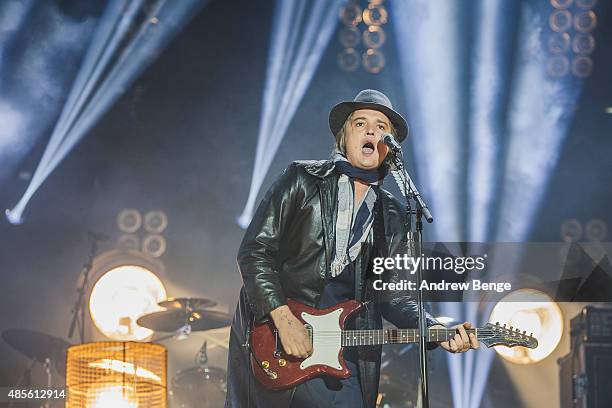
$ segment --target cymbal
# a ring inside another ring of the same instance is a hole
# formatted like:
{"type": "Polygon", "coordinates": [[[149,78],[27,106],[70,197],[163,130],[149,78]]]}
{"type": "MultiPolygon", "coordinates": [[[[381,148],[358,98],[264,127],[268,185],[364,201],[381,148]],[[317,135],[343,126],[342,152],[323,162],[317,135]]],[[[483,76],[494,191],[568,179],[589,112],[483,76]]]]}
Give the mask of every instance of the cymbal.
{"type": "Polygon", "coordinates": [[[211,308],[217,305],[217,302],[209,299],[203,298],[198,298],[184,297],[182,298],[170,298],[165,300],[158,303],[159,306],[169,309],[188,309],[194,310],[198,309],[211,308]]]}
{"type": "Polygon", "coordinates": [[[197,310],[190,312],[180,309],[170,310],[155,312],[141,316],[137,321],[138,325],[157,331],[166,332],[174,332],[189,323],[192,331],[202,331],[224,327],[229,325],[231,317],[227,314],[222,312],[211,310],[197,310]]]}
{"type": "Polygon", "coordinates": [[[51,363],[58,373],[65,377],[66,366],[65,368],[66,350],[71,344],[60,338],[54,337],[37,331],[22,329],[9,329],[2,332],[2,337],[7,344],[17,351],[31,359],[34,359],[43,365],[48,357],[51,361],[51,363]]]}

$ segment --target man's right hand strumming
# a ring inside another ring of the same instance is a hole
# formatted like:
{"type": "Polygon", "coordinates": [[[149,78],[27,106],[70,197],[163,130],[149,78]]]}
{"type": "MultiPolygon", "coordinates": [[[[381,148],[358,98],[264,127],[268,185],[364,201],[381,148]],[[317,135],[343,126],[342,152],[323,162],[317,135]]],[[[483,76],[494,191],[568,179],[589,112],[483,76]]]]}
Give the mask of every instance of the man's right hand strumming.
{"type": "Polygon", "coordinates": [[[308,357],[312,352],[312,346],[308,332],[301,321],[295,317],[287,305],[282,305],[269,313],[278,331],[284,351],[289,355],[302,358],[308,357]]]}

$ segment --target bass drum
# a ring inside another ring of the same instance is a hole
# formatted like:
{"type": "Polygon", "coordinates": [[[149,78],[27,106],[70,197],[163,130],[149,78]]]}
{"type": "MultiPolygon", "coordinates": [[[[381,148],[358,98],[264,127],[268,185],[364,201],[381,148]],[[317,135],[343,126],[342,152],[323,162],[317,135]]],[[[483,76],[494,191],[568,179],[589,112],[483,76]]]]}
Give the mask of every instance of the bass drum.
{"type": "Polygon", "coordinates": [[[225,370],[213,367],[195,367],[186,369],[179,370],[172,379],[171,398],[172,408],[216,408],[224,406],[227,391],[226,374],[225,370]]]}

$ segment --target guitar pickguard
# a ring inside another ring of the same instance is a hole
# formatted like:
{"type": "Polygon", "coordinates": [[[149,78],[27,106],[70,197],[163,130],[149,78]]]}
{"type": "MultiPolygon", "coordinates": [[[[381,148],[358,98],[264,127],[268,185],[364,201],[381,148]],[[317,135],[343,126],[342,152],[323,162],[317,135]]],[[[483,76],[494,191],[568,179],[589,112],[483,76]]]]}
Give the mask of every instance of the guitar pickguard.
{"type": "Polygon", "coordinates": [[[343,308],[339,308],[328,314],[318,316],[312,315],[306,312],[301,312],[301,318],[312,327],[313,354],[301,362],[300,368],[305,369],[314,365],[325,365],[338,370],[342,369],[339,359],[342,343],[340,321],[340,316],[343,312],[343,308]]]}

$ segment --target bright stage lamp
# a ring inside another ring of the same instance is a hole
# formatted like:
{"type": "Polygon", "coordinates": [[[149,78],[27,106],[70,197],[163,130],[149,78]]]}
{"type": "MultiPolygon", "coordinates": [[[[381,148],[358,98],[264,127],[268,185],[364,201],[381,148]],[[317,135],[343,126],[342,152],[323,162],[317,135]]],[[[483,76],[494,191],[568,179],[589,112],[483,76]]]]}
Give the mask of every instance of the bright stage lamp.
{"type": "Polygon", "coordinates": [[[114,268],[103,274],[95,284],[91,292],[89,303],[90,314],[93,322],[100,332],[109,338],[115,340],[144,340],[153,334],[152,330],[137,325],[136,320],[144,314],[162,310],[158,305],[160,301],[166,299],[166,290],[160,279],[152,272],[144,267],[133,265],[122,265],[114,268]]]}
{"type": "Polygon", "coordinates": [[[507,295],[498,302],[492,311],[489,321],[493,323],[498,322],[532,334],[538,341],[538,347],[534,349],[519,347],[510,348],[499,346],[495,347],[496,352],[506,360],[519,364],[531,364],[543,360],[553,352],[559,343],[563,332],[563,319],[561,311],[557,304],[546,294],[540,291],[532,289],[520,289],[507,295]]]}
{"type": "Polygon", "coordinates": [[[159,344],[134,342],[105,341],[75,345],[68,348],[66,377],[67,395],[66,408],[167,408],[167,349],[159,344]]]}
{"type": "Polygon", "coordinates": [[[134,388],[128,385],[118,385],[110,383],[112,384],[103,384],[90,388],[89,395],[93,401],[86,407],[95,408],[104,408],[108,407],[121,408],[138,408],[138,404],[136,399],[134,396],[134,388]]]}

